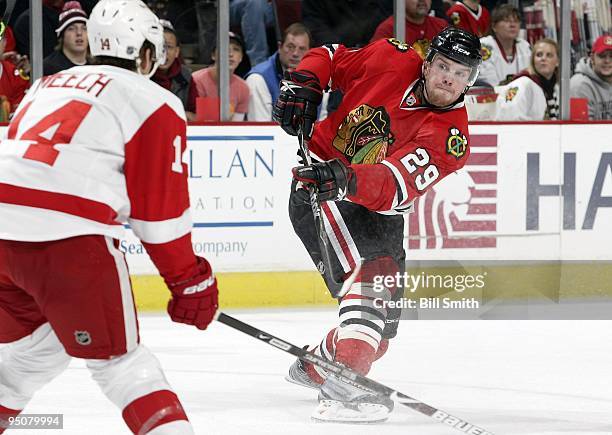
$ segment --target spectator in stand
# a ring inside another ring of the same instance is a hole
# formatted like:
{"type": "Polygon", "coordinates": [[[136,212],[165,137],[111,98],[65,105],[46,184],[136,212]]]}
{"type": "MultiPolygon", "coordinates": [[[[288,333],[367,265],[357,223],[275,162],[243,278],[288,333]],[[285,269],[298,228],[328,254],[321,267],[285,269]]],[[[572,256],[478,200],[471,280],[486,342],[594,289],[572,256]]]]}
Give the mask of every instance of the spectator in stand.
{"type": "Polygon", "coordinates": [[[193,43],[192,36],[197,33],[197,40],[199,56],[196,63],[206,64],[210,64],[213,50],[215,46],[217,25],[217,7],[216,0],[171,0],[168,9],[168,18],[173,18],[181,41],[193,43]],[[189,3],[193,4],[193,8],[195,9],[196,29],[190,33],[184,32],[190,28],[189,23],[190,14],[185,14],[185,10],[189,8],[189,3]]]}
{"type": "Polygon", "coordinates": [[[29,79],[30,69],[30,65],[27,56],[20,56],[14,52],[10,53],[5,53],[6,40],[4,37],[6,27],[4,23],[0,21],[0,121],[7,122],[9,114],[13,113],[21,101],[30,85],[29,79]]]}
{"type": "Polygon", "coordinates": [[[266,27],[274,27],[274,13],[272,5],[269,0],[230,0],[230,25],[235,26],[240,26],[241,32],[244,37],[246,48],[246,52],[253,66],[265,61],[269,55],[266,27]]]}
{"type": "Polygon", "coordinates": [[[366,45],[370,40],[377,26],[387,17],[393,14],[393,0],[365,0],[361,1],[343,0],[303,0],[302,5],[303,22],[310,30],[313,37],[313,46],[318,46],[330,43],[341,43],[348,47],[360,47],[366,45]]]}
{"type": "Polygon", "coordinates": [[[458,0],[447,11],[447,15],[450,19],[452,25],[470,32],[480,37],[484,36],[489,32],[490,20],[489,12],[485,7],[480,4],[480,0],[458,0]]]}
{"type": "Polygon", "coordinates": [[[19,54],[16,50],[16,42],[15,37],[13,31],[9,25],[0,20],[1,25],[4,26],[0,31],[3,36],[2,37],[5,43],[4,51],[2,55],[2,59],[8,59],[18,63],[15,65],[19,68],[22,68],[29,64],[27,56],[19,54]]]}
{"type": "Polygon", "coordinates": [[[8,25],[6,25],[6,27],[3,38],[6,40],[5,54],[8,53],[16,52],[16,42],[14,34],[12,28],[8,25]]]}
{"type": "Polygon", "coordinates": [[[559,49],[557,43],[553,40],[545,38],[537,41],[534,45],[529,67],[523,71],[512,81],[508,84],[497,88],[499,95],[496,102],[497,113],[496,120],[514,120],[518,121],[529,120],[553,120],[558,119],[559,107],[559,75],[558,71],[559,63],[559,49]]]}
{"type": "MultiPolygon", "coordinates": [[[[245,47],[241,38],[233,32],[229,32],[229,37],[230,41],[229,48],[230,90],[230,113],[232,121],[244,121],[248,111],[249,101],[249,88],[245,81],[234,73],[243,58],[245,47]]],[[[218,74],[218,67],[216,62],[217,54],[217,50],[215,49],[212,56],[214,62],[211,66],[197,71],[192,74],[192,78],[194,85],[195,97],[218,97],[219,95],[217,84],[218,74]]]]}
{"type": "Polygon", "coordinates": [[[166,62],[159,66],[152,79],[156,83],[175,94],[182,102],[189,122],[195,120],[195,91],[191,72],[189,68],[183,64],[180,54],[180,45],[178,37],[172,23],[166,20],[159,20],[164,29],[164,35],[166,54],[166,62]]]}
{"type": "Polygon", "coordinates": [[[293,23],[285,29],[277,52],[271,56],[264,62],[251,69],[247,75],[246,82],[250,90],[248,117],[249,121],[268,122],[272,121],[272,108],[279,94],[279,84],[285,71],[293,71],[311,46],[311,37],[308,29],[302,23],[293,23]]]}
{"type": "Polygon", "coordinates": [[[59,26],[56,30],[58,41],[58,45],[55,51],[44,59],[43,70],[43,75],[51,75],[63,70],[71,68],[75,66],[88,64],[87,15],[78,1],[70,1],[64,4],[64,8],[59,18],[59,26]]]}
{"type": "MultiPolygon", "coordinates": [[[[409,44],[424,58],[428,50],[431,39],[449,24],[446,20],[429,15],[432,2],[431,0],[405,0],[405,42],[409,44]]],[[[394,37],[394,16],[390,16],[378,26],[371,41],[383,38],[389,38],[394,37]]]]}
{"type": "MultiPolygon", "coordinates": [[[[47,57],[54,51],[57,40],[57,36],[55,32],[59,22],[59,15],[62,11],[64,4],[64,0],[43,0],[42,32],[43,34],[43,58],[47,57]]],[[[16,19],[14,27],[14,32],[16,40],[16,48],[18,53],[29,55],[30,51],[30,10],[27,9],[16,19]]]]}
{"type": "MultiPolygon", "coordinates": [[[[313,46],[339,43],[349,47],[361,47],[368,44],[378,25],[389,16],[393,14],[393,0],[364,0],[360,1],[346,0],[302,0],[302,12],[303,22],[310,31],[313,38],[313,46]]],[[[339,89],[329,94],[327,109],[329,113],[335,111],[342,101],[342,93],[339,89]]]]}
{"type": "Polygon", "coordinates": [[[575,73],[571,78],[570,83],[570,96],[574,98],[584,98],[588,99],[589,120],[612,120],[612,35],[603,35],[596,40],[592,47],[591,54],[589,57],[581,59],[576,66],[575,73]]]}
{"type": "Polygon", "coordinates": [[[432,12],[431,14],[436,17],[441,18],[448,22],[448,17],[446,14],[446,10],[452,5],[448,4],[445,0],[432,0],[432,4],[431,8],[432,12]]]}
{"type": "Polygon", "coordinates": [[[506,83],[530,65],[531,53],[530,44],[525,40],[518,37],[520,29],[520,16],[519,11],[516,7],[509,4],[498,5],[492,12],[491,17],[492,24],[491,35],[481,38],[481,52],[483,60],[478,79],[494,86],[506,83]]]}

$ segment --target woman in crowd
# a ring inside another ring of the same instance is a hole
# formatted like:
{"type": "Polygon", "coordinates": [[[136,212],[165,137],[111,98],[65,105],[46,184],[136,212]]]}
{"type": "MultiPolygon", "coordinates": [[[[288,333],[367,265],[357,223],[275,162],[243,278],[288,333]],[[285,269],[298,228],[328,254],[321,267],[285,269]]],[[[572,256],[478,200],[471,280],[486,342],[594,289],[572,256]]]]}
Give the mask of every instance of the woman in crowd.
{"type": "Polygon", "coordinates": [[[558,84],[559,76],[558,72],[559,64],[559,51],[557,43],[553,40],[545,38],[538,41],[534,44],[529,68],[520,73],[515,79],[508,84],[496,88],[498,96],[496,103],[497,113],[496,120],[536,120],[557,119],[559,106],[558,96],[559,90],[558,84]]]}
{"type": "Polygon", "coordinates": [[[524,69],[528,67],[531,54],[531,47],[526,40],[519,38],[521,18],[518,8],[510,4],[503,4],[496,7],[493,11],[491,17],[492,26],[490,35],[480,39],[482,48],[481,52],[483,58],[478,81],[483,81],[492,86],[496,86],[505,82],[508,77],[514,76],[524,69]]]}

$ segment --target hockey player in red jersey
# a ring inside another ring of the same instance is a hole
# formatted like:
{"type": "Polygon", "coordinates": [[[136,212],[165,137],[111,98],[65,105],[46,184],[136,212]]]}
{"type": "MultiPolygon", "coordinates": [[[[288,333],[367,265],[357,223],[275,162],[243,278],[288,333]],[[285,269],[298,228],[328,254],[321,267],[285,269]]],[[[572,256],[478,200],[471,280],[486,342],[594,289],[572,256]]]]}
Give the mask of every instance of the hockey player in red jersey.
{"type": "Polygon", "coordinates": [[[205,329],[212,320],[217,308],[217,284],[208,261],[193,254],[186,165],[181,161],[186,145],[185,113],[180,100],[148,79],[165,59],[163,29],[155,15],[139,0],[101,0],[94,8],[88,22],[89,45],[97,65],[78,66],[37,81],[21,103],[0,146],[0,342],[7,342],[0,365],[0,421],[23,411],[33,394],[63,371],[72,357],[82,358],[105,395],[121,410],[124,421],[134,434],[194,434],[179,399],[166,380],[158,360],[139,341],[138,325],[127,265],[118,244],[127,222],[138,236],[172,293],[167,309],[172,320],[205,329]]]}
{"type": "MultiPolygon", "coordinates": [[[[336,285],[349,275],[361,258],[363,262],[360,272],[346,295],[339,298],[339,322],[312,351],[319,355],[343,364],[363,374],[367,374],[373,362],[386,352],[389,339],[395,336],[400,314],[386,303],[402,296],[402,291],[396,287],[375,288],[375,276],[393,276],[404,271],[405,255],[403,248],[404,224],[402,214],[410,211],[414,200],[445,177],[464,166],[469,154],[468,118],[462,97],[476,79],[481,61],[479,39],[466,31],[448,27],[435,36],[424,62],[415,50],[394,39],[379,40],[361,49],[349,49],[343,46],[330,45],[311,50],[295,71],[287,74],[281,84],[281,93],[274,109],[274,117],[286,132],[295,135],[302,130],[311,150],[312,164],[295,168],[289,207],[290,217],[295,230],[322,274],[333,296],[338,290],[336,285]],[[318,195],[325,232],[333,248],[329,265],[324,262],[307,188],[314,188],[318,195]],[[339,109],[322,122],[314,124],[324,88],[340,89],[345,95],[339,109]]],[[[385,420],[394,403],[346,384],[312,364],[297,360],[290,369],[287,380],[319,389],[319,405],[312,418],[325,421],[371,422],[385,420]]]]}

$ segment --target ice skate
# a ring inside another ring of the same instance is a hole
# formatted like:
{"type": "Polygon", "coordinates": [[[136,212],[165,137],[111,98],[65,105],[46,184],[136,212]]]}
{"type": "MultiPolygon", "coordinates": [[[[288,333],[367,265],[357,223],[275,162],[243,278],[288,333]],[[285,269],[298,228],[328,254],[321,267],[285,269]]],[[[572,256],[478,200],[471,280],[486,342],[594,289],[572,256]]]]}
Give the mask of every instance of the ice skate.
{"type": "Polygon", "coordinates": [[[284,378],[289,382],[305,387],[315,389],[319,389],[321,385],[316,382],[309,377],[305,370],[304,366],[304,362],[298,358],[290,367],[287,376],[284,378]]]}
{"type": "Polygon", "coordinates": [[[320,388],[319,399],[319,404],[312,415],[312,419],[321,422],[346,423],[359,423],[366,424],[377,423],[385,421],[392,410],[394,405],[393,401],[387,397],[382,396],[370,393],[342,381],[333,375],[329,375],[320,388]]]}

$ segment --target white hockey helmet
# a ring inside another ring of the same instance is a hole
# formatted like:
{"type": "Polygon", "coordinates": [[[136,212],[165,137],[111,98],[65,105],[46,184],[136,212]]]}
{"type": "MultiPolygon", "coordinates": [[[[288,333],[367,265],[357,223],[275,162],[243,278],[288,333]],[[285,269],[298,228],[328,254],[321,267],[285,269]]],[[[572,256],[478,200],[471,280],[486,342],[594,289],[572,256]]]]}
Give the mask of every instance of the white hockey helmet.
{"type": "Polygon", "coordinates": [[[165,63],[165,53],[163,28],[155,14],[140,0],[100,0],[93,9],[88,21],[88,38],[90,50],[93,56],[107,56],[136,61],[138,68],[140,64],[139,54],[144,42],[148,41],[154,45],[155,52],[152,54],[154,65],[148,76],[152,76],[159,65],[165,63]]]}

